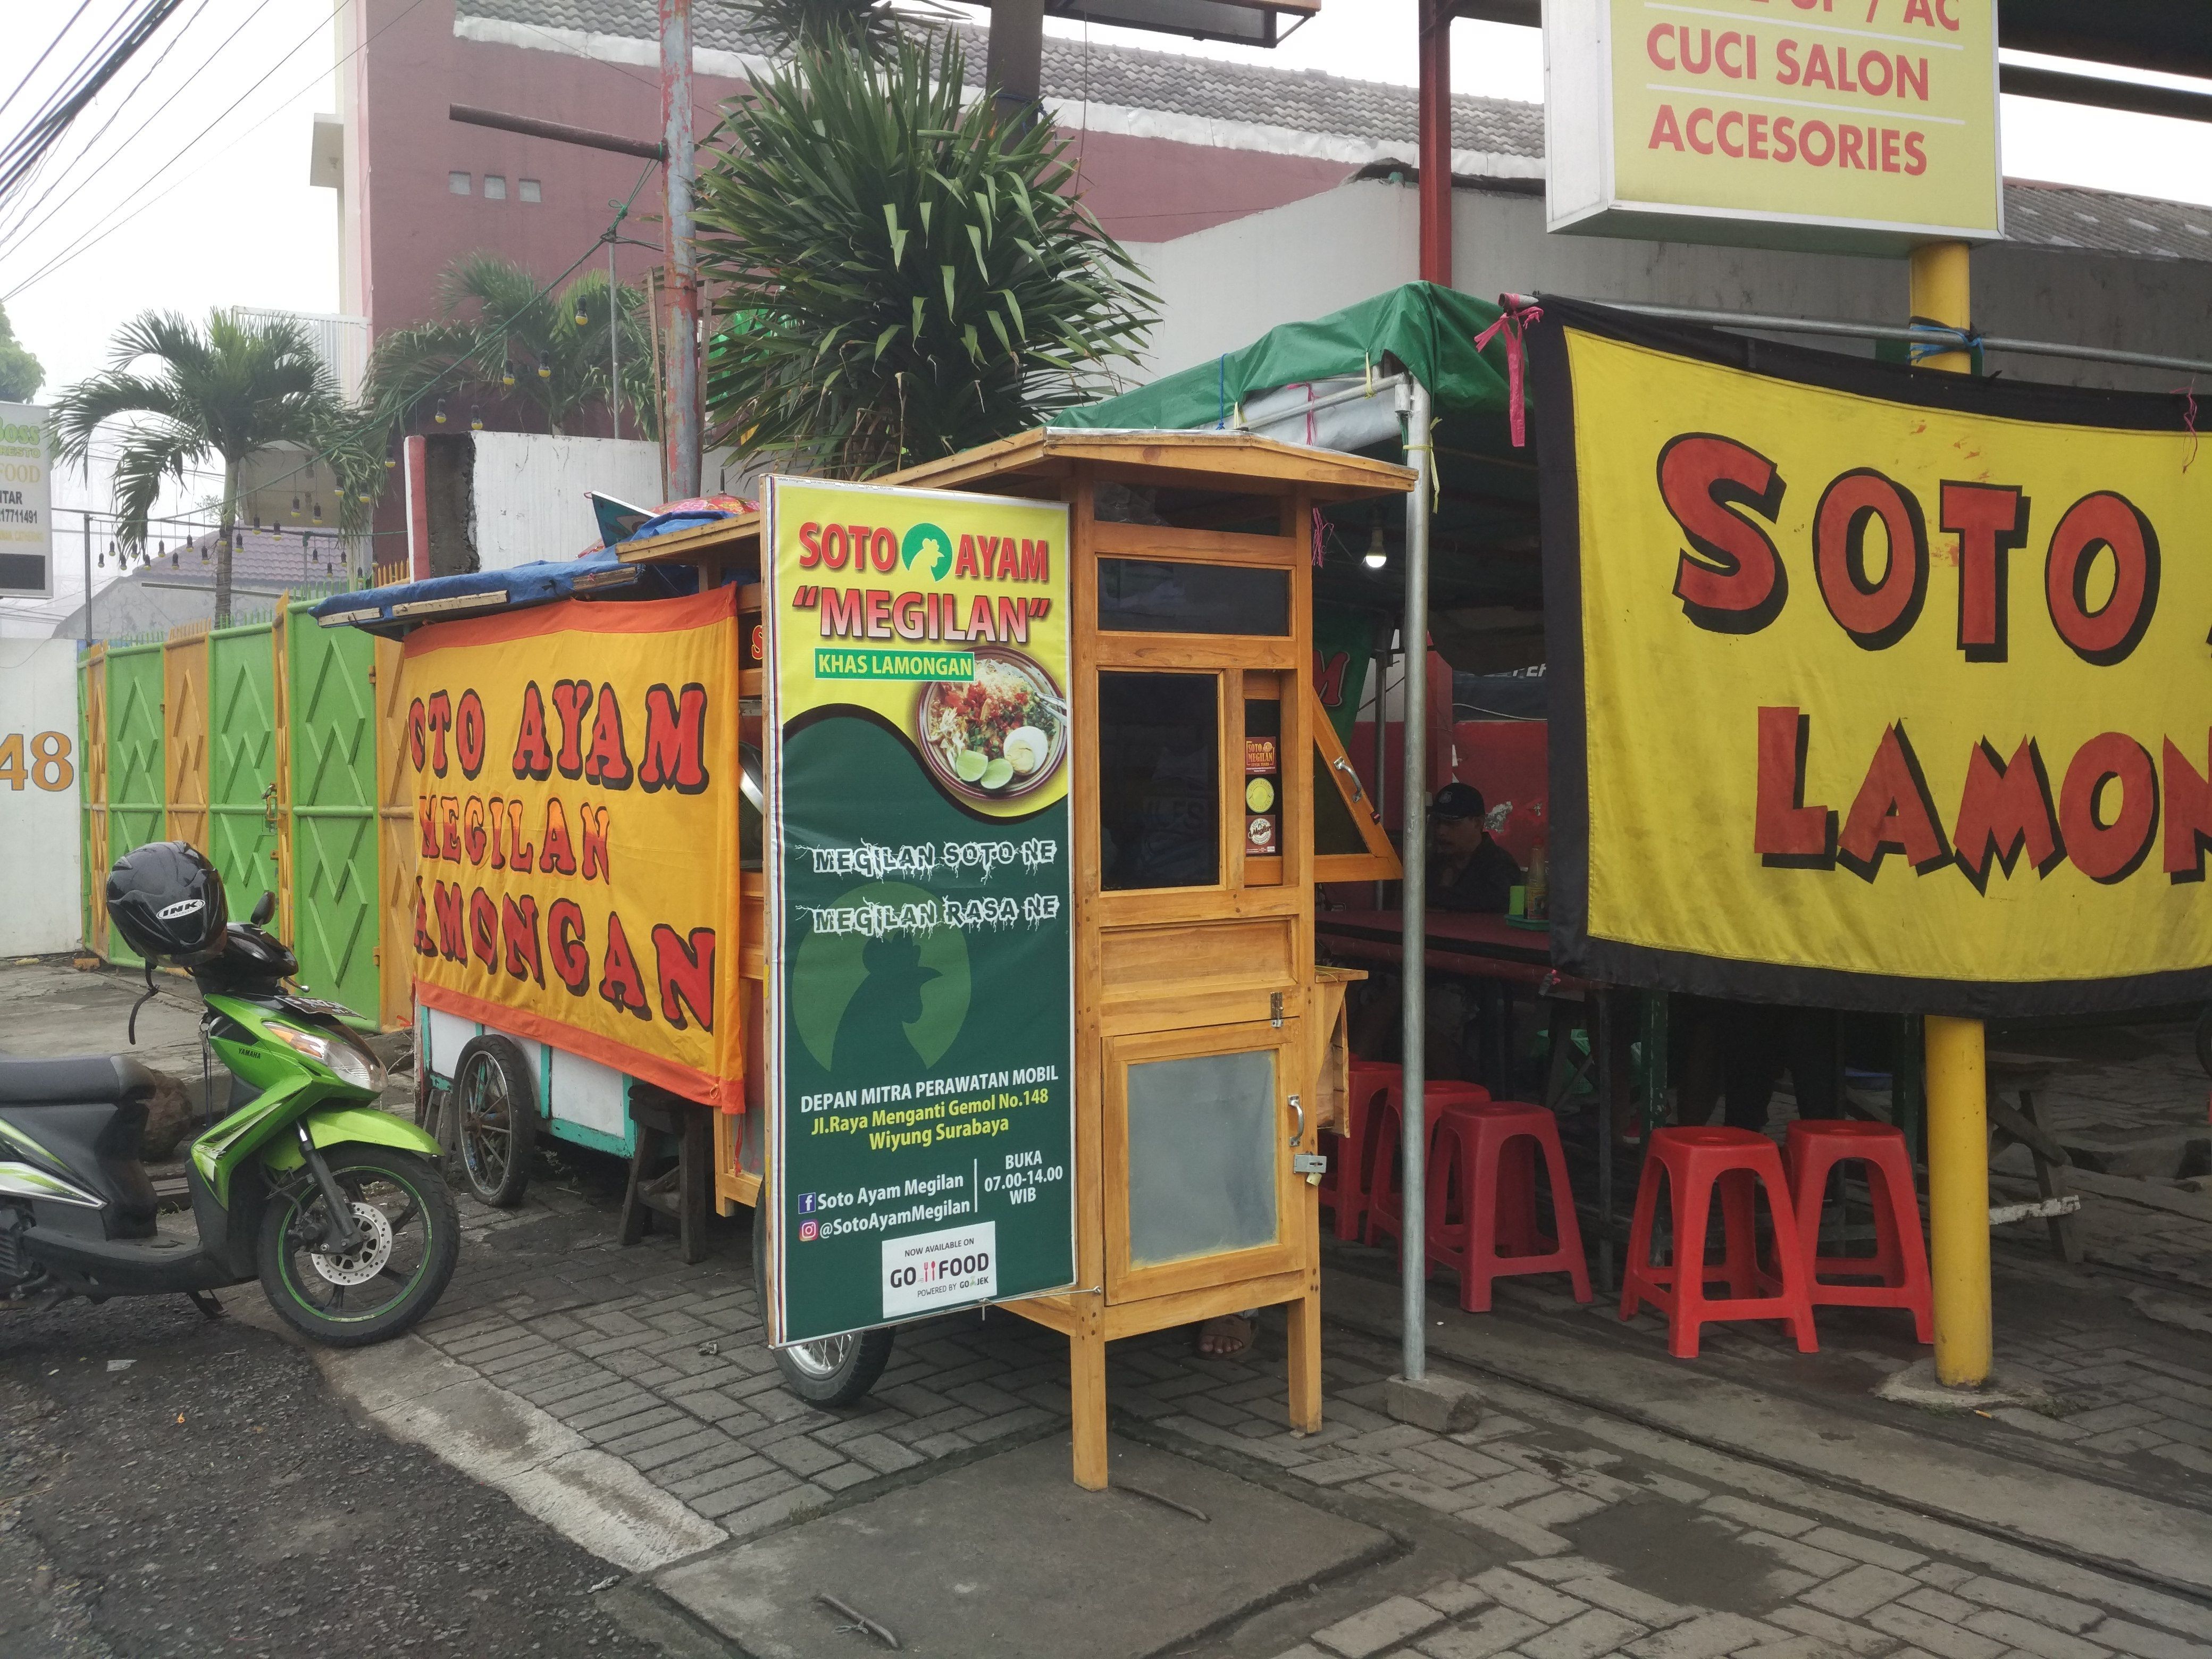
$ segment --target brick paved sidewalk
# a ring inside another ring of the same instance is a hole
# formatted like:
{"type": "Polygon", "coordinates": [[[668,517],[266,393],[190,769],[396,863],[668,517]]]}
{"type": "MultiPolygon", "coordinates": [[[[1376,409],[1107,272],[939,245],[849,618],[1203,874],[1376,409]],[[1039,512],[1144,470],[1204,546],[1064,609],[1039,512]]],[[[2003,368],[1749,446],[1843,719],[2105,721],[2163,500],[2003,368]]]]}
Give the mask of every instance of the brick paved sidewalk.
{"type": "MultiPolygon", "coordinates": [[[[1589,1659],[1618,1650],[1641,1659],[1798,1659],[1823,1653],[1865,1659],[2212,1659],[2212,1609],[2051,1557],[1950,1528],[1940,1550],[1892,1528],[1838,1525],[1833,1511],[1759,1489],[1601,1445],[1537,1395],[1501,1389],[1512,1403],[1467,1435],[1443,1438],[1383,1415],[1381,1387],[1395,1356],[1370,1340],[1332,1329],[1325,1366],[1327,1423],[1319,1435],[1294,1438],[1285,1423],[1280,1331],[1271,1322],[1250,1361],[1200,1362],[1176,1333],[1114,1346],[1109,1392],[1122,1428],[1425,1542],[1413,1559],[1453,1575],[1407,1582],[1406,1563],[1269,1609],[1193,1651],[1253,1659],[1425,1656],[1425,1659],[1589,1659]]],[[[842,1413],[809,1407],[784,1391],[763,1341],[743,1227],[719,1222],[710,1259],[685,1267],[665,1237],[621,1250],[601,1198],[540,1182],[523,1209],[506,1215],[464,1201],[469,1242],[455,1290],[422,1334],[447,1356],[534,1404],[737,1538],[750,1537],[1066,1425],[1065,1343],[1013,1316],[945,1318],[902,1333],[890,1369],[866,1402],[842,1413]]],[[[2122,1455],[2126,1436],[2212,1404],[2212,1374],[2192,1376],[2148,1352],[2106,1349],[2071,1379],[2103,1402],[2017,1430],[2022,1443],[2081,1456],[2122,1455]],[[2167,1386],[2154,1405],[2142,1394],[2148,1376],[2167,1386]]],[[[1759,1350],[1764,1339],[1732,1328],[1720,1342],[1759,1350]]]]}

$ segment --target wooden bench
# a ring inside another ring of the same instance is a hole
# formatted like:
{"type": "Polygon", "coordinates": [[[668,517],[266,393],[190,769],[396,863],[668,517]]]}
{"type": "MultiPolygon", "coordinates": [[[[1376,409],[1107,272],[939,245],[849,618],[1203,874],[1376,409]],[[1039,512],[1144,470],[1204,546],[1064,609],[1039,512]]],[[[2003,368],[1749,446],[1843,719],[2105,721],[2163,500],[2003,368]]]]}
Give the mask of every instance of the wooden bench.
{"type": "MultiPolygon", "coordinates": [[[[2032,1156],[2039,1193],[2045,1204],[2057,1204],[2070,1196],[2065,1171],[2071,1164],[2065,1149],[2039,1121],[2034,1096],[2048,1087],[2056,1063],[2031,1056],[1990,1052],[1985,1060],[1988,1116],[1991,1127],[2002,1139],[2026,1146],[2032,1156]],[[2008,1091],[2018,1096],[2018,1109],[2006,1104],[2002,1097],[2008,1091]]],[[[2077,1264],[2084,1258],[2070,1212],[2045,1217],[2054,1253],[2069,1264],[2077,1264]]]]}
{"type": "Polygon", "coordinates": [[[714,1206],[714,1115],[712,1109],[642,1084],[632,1084],[629,1110],[635,1129],[635,1143],[620,1217],[617,1242],[624,1247],[637,1244],[647,1234],[656,1214],[676,1221],[682,1259],[695,1265],[706,1256],[706,1223],[714,1206]],[[673,1162],[665,1169],[659,1167],[673,1154],[673,1162]]]}

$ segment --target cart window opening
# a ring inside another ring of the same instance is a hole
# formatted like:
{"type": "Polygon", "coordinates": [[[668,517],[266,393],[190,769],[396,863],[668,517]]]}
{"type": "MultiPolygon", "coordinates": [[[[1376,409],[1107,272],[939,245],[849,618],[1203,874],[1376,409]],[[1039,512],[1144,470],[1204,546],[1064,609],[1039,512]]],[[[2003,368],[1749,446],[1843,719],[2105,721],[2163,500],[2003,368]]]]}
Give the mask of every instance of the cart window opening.
{"type": "Polygon", "coordinates": [[[1099,629],[1109,632],[1147,632],[1282,637],[1290,635],[1290,572],[1281,569],[1103,557],[1099,561],[1099,629]]]}
{"type": "Polygon", "coordinates": [[[1283,851],[1282,824],[1285,819],[1281,703],[1278,698],[1248,698],[1244,705],[1243,770],[1244,848],[1246,858],[1279,858],[1283,851]]]}
{"type": "Polygon", "coordinates": [[[1277,1240],[1277,1085],[1274,1050],[1263,1050],[1138,1063],[1127,1066],[1128,1231],[1132,1266],[1142,1267],[1267,1246],[1277,1240]]]}
{"type": "Polygon", "coordinates": [[[1316,744],[1313,759],[1315,779],[1329,779],[1334,787],[1314,788],[1314,850],[1316,856],[1361,855],[1370,851],[1344,794],[1344,781],[1332,772],[1329,763],[1316,744]]]}
{"type": "Polygon", "coordinates": [[[1282,503],[1272,496],[1198,489],[1175,489],[1103,481],[1094,497],[1094,515],[1100,521],[1266,535],[1281,534],[1282,503]]]}
{"type": "Polygon", "coordinates": [[[1101,672],[1098,726],[1102,885],[1108,890],[1212,886],[1220,881],[1220,825],[1218,678],[1212,674],[1101,672]]]}

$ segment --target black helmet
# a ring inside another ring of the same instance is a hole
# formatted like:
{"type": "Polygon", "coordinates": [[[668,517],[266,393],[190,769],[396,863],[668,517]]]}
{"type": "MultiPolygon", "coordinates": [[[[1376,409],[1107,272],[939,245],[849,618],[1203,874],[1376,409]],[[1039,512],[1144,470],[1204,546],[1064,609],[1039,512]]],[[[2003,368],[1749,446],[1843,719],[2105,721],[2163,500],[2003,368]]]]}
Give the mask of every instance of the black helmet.
{"type": "Polygon", "coordinates": [[[105,896],[110,921],[136,952],[149,960],[163,957],[185,964],[206,958],[222,949],[228,917],[224,888],[219,873],[203,854],[184,842],[163,842],[143,846],[120,858],[111,869],[105,896]]]}

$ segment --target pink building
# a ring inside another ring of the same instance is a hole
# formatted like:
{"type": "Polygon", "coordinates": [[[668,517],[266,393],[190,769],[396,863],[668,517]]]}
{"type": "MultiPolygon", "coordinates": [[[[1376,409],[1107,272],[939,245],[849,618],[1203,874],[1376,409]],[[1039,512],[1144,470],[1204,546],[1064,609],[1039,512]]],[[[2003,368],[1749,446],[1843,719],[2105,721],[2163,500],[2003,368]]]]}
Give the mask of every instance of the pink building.
{"type": "MultiPolygon", "coordinates": [[[[644,161],[452,122],[447,112],[456,102],[653,141],[659,137],[656,5],[646,0],[354,0],[341,18],[340,122],[318,131],[314,179],[340,191],[342,309],[368,319],[373,333],[434,316],[438,274],[456,256],[483,249],[516,259],[547,280],[582,259],[604,269],[599,241],[618,203],[637,191],[628,233],[657,244],[660,181],[644,161]]],[[[1417,106],[1413,89],[1179,55],[1048,39],[1042,79],[1048,108],[1079,149],[1085,198],[1109,230],[1126,243],[1159,243],[1329,190],[1372,163],[1414,158],[1417,106]]],[[[1542,177],[1540,108],[1465,96],[1455,100],[1455,174],[1527,181],[1542,177]]],[[[722,104],[765,59],[761,45],[726,14],[703,5],[696,12],[698,132],[711,132],[722,104]]],[[[620,248],[619,271],[634,281],[659,259],[649,248],[620,248]]],[[[969,30],[970,78],[980,84],[984,53],[981,33],[969,30]]]]}

